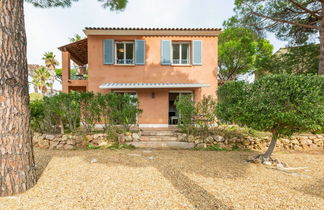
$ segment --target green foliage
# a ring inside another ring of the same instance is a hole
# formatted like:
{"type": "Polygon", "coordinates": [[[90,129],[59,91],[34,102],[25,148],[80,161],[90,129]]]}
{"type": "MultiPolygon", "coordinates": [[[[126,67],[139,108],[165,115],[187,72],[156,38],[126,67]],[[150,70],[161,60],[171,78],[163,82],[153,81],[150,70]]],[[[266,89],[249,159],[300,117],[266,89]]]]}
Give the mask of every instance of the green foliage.
{"type": "Polygon", "coordinates": [[[297,74],[317,74],[319,65],[319,56],[320,48],[318,44],[311,44],[302,46],[285,48],[278,51],[273,57],[273,61],[270,69],[269,69],[271,73],[280,74],[280,73],[297,74]]]}
{"type": "Polygon", "coordinates": [[[82,40],[83,39],[85,39],[78,34],[73,35],[75,36],[69,38],[69,40],[71,43],[82,40]]]}
{"type": "Polygon", "coordinates": [[[261,70],[268,69],[271,59],[273,47],[268,40],[261,38],[255,33],[252,30],[244,28],[227,28],[219,37],[219,79],[222,81],[235,80],[237,75],[246,73],[250,71],[256,71],[261,70]]]}
{"type": "Polygon", "coordinates": [[[252,84],[248,84],[241,82],[233,82],[227,83],[219,88],[218,93],[220,102],[217,106],[217,116],[224,121],[240,125],[244,125],[257,130],[271,132],[275,135],[291,135],[296,132],[305,132],[319,130],[324,124],[324,77],[319,76],[287,75],[271,75],[258,80],[252,84]]]}
{"type": "Polygon", "coordinates": [[[30,116],[31,126],[33,130],[38,132],[42,132],[44,128],[42,123],[44,118],[45,110],[44,101],[40,99],[38,100],[31,100],[30,103],[30,116]]]}
{"type": "Polygon", "coordinates": [[[321,13],[322,9],[321,1],[317,0],[315,1],[305,0],[293,1],[281,0],[283,1],[275,0],[235,0],[235,6],[234,11],[236,12],[236,16],[232,17],[227,23],[229,25],[249,27],[259,32],[274,32],[278,38],[285,41],[287,40],[294,44],[304,44],[308,42],[313,42],[315,41],[314,37],[318,36],[319,27],[318,27],[322,17],[321,13]]]}
{"type": "Polygon", "coordinates": [[[195,104],[195,114],[194,119],[195,127],[199,130],[200,134],[206,134],[206,136],[209,132],[210,127],[214,126],[216,123],[216,114],[215,116],[216,101],[210,96],[204,96],[202,100],[195,104]]]}
{"type": "Polygon", "coordinates": [[[100,122],[101,116],[101,110],[99,104],[99,97],[95,96],[95,94],[91,92],[81,92],[80,95],[80,106],[82,111],[81,112],[81,118],[87,131],[90,132],[94,129],[96,123],[100,122]]]}
{"type": "Polygon", "coordinates": [[[216,118],[215,109],[217,102],[210,96],[204,96],[202,100],[196,103],[192,99],[192,95],[182,95],[175,101],[176,108],[179,113],[179,119],[178,126],[182,132],[189,134],[199,135],[201,136],[208,135],[211,127],[216,124],[216,118]]]}
{"type": "Polygon", "coordinates": [[[29,94],[30,98],[30,101],[39,100],[43,99],[43,96],[41,94],[37,93],[31,93],[29,94]]]}
{"type": "Polygon", "coordinates": [[[179,118],[178,127],[184,132],[188,134],[192,131],[193,127],[193,118],[195,115],[195,105],[192,99],[192,95],[190,94],[186,95],[180,95],[175,102],[176,108],[179,113],[179,118]]]}
{"type": "MultiPolygon", "coordinates": [[[[80,0],[25,0],[26,2],[31,3],[36,7],[46,8],[59,7],[65,8],[66,7],[71,7],[73,2],[77,2],[80,0]]],[[[102,5],[105,8],[110,8],[110,10],[122,10],[126,7],[128,0],[98,0],[99,2],[103,2],[102,5]]]]}
{"type": "Polygon", "coordinates": [[[116,150],[125,149],[132,150],[136,148],[136,147],[130,144],[119,144],[115,143],[117,144],[112,144],[112,145],[107,147],[107,149],[116,150]]]}
{"type": "Polygon", "coordinates": [[[76,132],[80,124],[80,120],[82,121],[87,131],[89,132],[93,131],[95,124],[103,121],[105,125],[104,127],[107,133],[111,134],[112,139],[116,139],[120,133],[126,130],[129,130],[131,125],[136,124],[136,118],[141,111],[138,107],[138,99],[128,94],[117,94],[113,93],[105,94],[95,94],[87,92],[86,93],[72,92],[68,94],[63,93],[43,98],[43,100],[38,100],[31,104],[31,119],[34,130],[41,132],[57,133],[60,129],[62,134],[66,128],[69,132],[76,132]],[[116,125],[123,127],[121,128],[115,128],[116,125]]]}
{"type": "Polygon", "coordinates": [[[95,150],[100,149],[118,150],[126,149],[129,150],[134,150],[136,147],[132,145],[128,144],[120,144],[117,143],[113,144],[109,146],[96,146],[92,144],[88,144],[87,147],[87,149],[95,150]]]}
{"type": "Polygon", "coordinates": [[[37,69],[34,72],[33,78],[31,83],[39,90],[41,90],[43,96],[44,95],[45,95],[48,89],[51,86],[50,81],[49,82],[51,76],[49,71],[45,67],[41,67],[37,69]]]}
{"type": "Polygon", "coordinates": [[[87,147],[87,149],[91,149],[92,150],[97,149],[101,149],[101,146],[96,146],[92,144],[88,144],[87,147]]]}

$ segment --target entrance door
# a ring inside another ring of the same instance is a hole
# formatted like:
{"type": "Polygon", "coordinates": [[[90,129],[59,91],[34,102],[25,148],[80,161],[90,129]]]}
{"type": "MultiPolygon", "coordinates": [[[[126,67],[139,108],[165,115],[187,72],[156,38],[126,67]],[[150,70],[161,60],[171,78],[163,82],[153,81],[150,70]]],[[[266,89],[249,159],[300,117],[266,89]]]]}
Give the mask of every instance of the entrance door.
{"type": "Polygon", "coordinates": [[[175,102],[176,102],[178,98],[184,95],[193,95],[193,93],[189,91],[183,92],[175,92],[171,91],[173,92],[169,92],[169,111],[168,116],[169,124],[172,125],[177,125],[179,120],[179,114],[176,108],[175,102]]]}

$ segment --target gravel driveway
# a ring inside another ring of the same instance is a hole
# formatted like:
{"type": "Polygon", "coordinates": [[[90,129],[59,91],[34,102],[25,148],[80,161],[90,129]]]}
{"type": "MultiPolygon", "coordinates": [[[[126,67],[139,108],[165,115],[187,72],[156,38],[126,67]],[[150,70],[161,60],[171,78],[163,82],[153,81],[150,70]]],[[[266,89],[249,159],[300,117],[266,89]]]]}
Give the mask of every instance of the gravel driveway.
{"type": "Polygon", "coordinates": [[[75,151],[58,151],[36,150],[36,160],[40,179],[37,185],[26,193],[10,197],[0,198],[0,209],[154,209],[283,209],[319,209],[324,208],[324,153],[303,154],[299,153],[279,153],[274,156],[286,162],[292,167],[308,167],[301,170],[293,171],[282,171],[261,165],[246,163],[245,159],[255,153],[248,152],[215,152],[180,150],[145,150],[105,151],[101,150],[75,151]]]}

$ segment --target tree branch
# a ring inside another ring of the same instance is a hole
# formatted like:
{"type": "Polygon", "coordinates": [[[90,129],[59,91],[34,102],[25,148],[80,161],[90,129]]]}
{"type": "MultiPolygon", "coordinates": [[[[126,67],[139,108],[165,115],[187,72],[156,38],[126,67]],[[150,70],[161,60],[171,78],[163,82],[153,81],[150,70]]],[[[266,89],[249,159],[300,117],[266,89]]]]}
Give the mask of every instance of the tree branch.
{"type": "Polygon", "coordinates": [[[281,19],[268,16],[252,11],[251,12],[252,14],[257,16],[272,20],[278,22],[290,24],[299,26],[305,28],[315,29],[319,30],[321,28],[317,26],[304,24],[300,23],[287,20],[285,20],[281,19]]]}
{"type": "Polygon", "coordinates": [[[322,17],[322,16],[317,15],[314,11],[310,10],[306,7],[305,7],[299,3],[293,0],[287,0],[299,8],[307,12],[313,16],[319,19],[323,18],[322,17]]]}

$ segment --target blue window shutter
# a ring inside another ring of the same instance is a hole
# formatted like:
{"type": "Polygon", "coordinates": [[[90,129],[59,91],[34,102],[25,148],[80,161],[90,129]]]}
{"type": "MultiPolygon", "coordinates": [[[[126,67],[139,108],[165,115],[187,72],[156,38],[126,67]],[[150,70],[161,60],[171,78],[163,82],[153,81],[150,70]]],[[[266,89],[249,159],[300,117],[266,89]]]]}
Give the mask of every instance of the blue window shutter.
{"type": "Polygon", "coordinates": [[[161,43],[161,65],[171,65],[171,41],[169,40],[162,40],[161,43]]]}
{"type": "Polygon", "coordinates": [[[114,64],[114,40],[110,39],[106,39],[105,41],[104,39],[104,64],[114,64]]]}
{"type": "Polygon", "coordinates": [[[202,40],[193,40],[192,45],[193,49],[192,53],[193,55],[192,64],[195,65],[202,65],[202,40]]]}
{"type": "Polygon", "coordinates": [[[135,40],[135,64],[138,65],[144,65],[145,63],[145,40],[135,40]]]}

